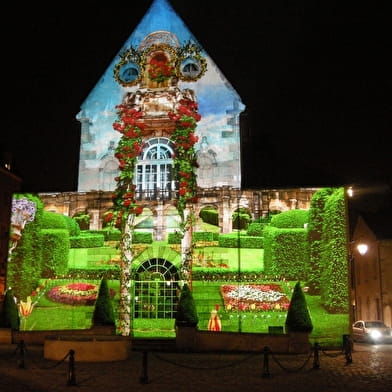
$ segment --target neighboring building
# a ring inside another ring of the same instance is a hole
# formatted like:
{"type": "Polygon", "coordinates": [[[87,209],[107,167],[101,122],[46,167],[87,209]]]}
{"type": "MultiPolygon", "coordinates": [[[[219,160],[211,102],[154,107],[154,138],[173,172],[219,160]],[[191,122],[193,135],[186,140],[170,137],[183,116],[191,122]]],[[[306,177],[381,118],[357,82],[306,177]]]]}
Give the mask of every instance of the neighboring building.
{"type": "Polygon", "coordinates": [[[358,218],[354,228],[351,245],[352,257],[352,265],[353,291],[352,295],[353,303],[353,311],[355,320],[364,319],[383,320],[387,325],[392,326],[392,221],[391,206],[386,211],[382,210],[372,213],[362,213],[358,218]],[[362,256],[358,251],[357,245],[362,244],[367,245],[367,250],[362,256]]]}

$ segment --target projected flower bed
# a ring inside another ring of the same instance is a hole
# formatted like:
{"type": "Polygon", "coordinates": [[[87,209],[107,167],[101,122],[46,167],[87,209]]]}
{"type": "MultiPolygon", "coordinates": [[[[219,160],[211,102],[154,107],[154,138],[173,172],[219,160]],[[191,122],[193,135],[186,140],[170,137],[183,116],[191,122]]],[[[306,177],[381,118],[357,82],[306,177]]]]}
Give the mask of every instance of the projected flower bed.
{"type": "MultiPolygon", "coordinates": [[[[95,284],[83,283],[72,283],[68,284],[56,286],[49,290],[48,297],[52,300],[56,302],[73,305],[94,305],[98,293],[99,285],[95,284]]],[[[115,294],[114,290],[110,289],[110,296],[113,298],[115,294]]]]}
{"type": "Polygon", "coordinates": [[[289,306],[289,300],[286,295],[282,290],[281,286],[276,284],[265,284],[261,285],[221,285],[221,292],[226,310],[257,311],[286,311],[289,306]]]}

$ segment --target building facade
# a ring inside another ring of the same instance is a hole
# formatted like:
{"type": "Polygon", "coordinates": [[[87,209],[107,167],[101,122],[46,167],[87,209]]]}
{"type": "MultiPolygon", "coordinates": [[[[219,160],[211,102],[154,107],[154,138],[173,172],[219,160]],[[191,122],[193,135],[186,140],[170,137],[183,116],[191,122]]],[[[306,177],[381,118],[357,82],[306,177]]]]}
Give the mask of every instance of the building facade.
{"type": "Polygon", "coordinates": [[[379,222],[372,224],[373,222],[370,218],[367,222],[364,217],[360,216],[355,227],[352,240],[352,253],[353,287],[352,295],[354,315],[356,320],[362,319],[381,320],[386,324],[392,326],[392,289],[391,285],[392,279],[392,239],[378,231],[382,225],[379,222]],[[366,245],[366,252],[360,254],[357,247],[359,244],[366,245]]]}

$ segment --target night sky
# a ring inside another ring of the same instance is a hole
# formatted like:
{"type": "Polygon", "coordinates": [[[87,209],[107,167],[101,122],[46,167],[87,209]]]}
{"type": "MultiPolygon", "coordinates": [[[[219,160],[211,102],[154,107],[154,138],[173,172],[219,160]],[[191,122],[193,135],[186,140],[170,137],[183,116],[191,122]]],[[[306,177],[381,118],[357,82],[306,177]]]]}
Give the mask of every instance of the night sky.
{"type": "MultiPolygon", "coordinates": [[[[243,188],[342,185],[352,183],[373,183],[392,184],[391,121],[392,84],[390,59],[391,35],[387,12],[378,1],[362,9],[356,4],[348,4],[342,7],[341,2],[256,2],[252,0],[237,2],[202,0],[196,2],[170,0],[172,6],[241,97],[247,109],[242,145],[243,188]]],[[[152,1],[103,4],[93,1],[84,1],[72,7],[69,2],[47,4],[38,2],[11,5],[7,15],[4,11],[2,24],[3,50],[3,96],[6,100],[0,142],[0,153],[12,152],[12,170],[23,179],[23,190],[33,192],[76,191],[77,184],[80,126],[75,118],[83,102],[146,12],[152,1]]]]}

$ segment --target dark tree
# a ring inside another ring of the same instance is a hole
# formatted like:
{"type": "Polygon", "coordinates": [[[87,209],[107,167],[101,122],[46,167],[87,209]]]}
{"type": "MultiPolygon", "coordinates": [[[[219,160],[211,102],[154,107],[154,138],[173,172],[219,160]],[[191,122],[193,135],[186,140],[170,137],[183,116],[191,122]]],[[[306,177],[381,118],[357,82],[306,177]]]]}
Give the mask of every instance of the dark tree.
{"type": "Polygon", "coordinates": [[[0,326],[6,328],[10,328],[14,330],[19,330],[20,320],[17,305],[15,302],[14,297],[12,290],[7,290],[5,293],[4,301],[3,305],[3,309],[0,315],[0,326]]]}
{"type": "Polygon", "coordinates": [[[111,300],[110,293],[106,277],[101,279],[98,293],[94,309],[93,318],[93,326],[104,325],[115,325],[115,320],[112,302],[111,300]]]}
{"type": "Polygon", "coordinates": [[[285,323],[287,332],[310,332],[313,330],[313,326],[309,312],[305,296],[303,292],[299,280],[295,285],[287,315],[285,323]]]}
{"type": "Polygon", "coordinates": [[[193,296],[188,284],[185,283],[181,290],[177,309],[175,322],[176,326],[197,326],[199,320],[198,319],[197,311],[193,296]]]}

